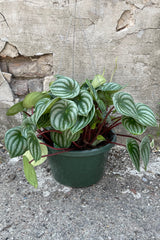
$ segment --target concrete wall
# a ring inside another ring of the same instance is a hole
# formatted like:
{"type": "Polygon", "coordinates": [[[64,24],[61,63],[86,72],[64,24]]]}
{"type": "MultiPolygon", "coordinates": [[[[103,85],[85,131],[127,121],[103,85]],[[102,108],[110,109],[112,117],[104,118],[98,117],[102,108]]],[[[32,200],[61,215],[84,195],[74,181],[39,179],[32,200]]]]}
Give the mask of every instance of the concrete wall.
{"type": "Polygon", "coordinates": [[[105,77],[109,80],[117,56],[118,58],[118,67],[114,79],[117,83],[129,85],[126,91],[132,93],[136,100],[150,105],[154,111],[158,112],[160,82],[159,83],[160,69],[160,0],[77,0],[77,8],[75,8],[74,0],[0,0],[0,68],[4,74],[0,76],[0,123],[1,127],[0,136],[2,138],[6,129],[12,126],[18,121],[19,117],[15,117],[9,118],[5,116],[6,109],[15,102],[24,97],[25,94],[32,91],[41,90],[45,87],[53,74],[60,73],[74,78],[81,81],[87,78],[92,78],[95,74],[102,73],[105,67],[105,77]],[[74,22],[75,9],[76,11],[76,18],[74,22]]]}

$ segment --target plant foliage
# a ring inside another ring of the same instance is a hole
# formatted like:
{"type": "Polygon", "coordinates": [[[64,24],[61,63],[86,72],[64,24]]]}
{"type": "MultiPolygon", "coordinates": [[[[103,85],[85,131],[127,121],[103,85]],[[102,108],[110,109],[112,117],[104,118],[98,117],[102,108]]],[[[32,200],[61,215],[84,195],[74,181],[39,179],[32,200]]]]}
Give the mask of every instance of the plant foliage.
{"type": "MultiPolygon", "coordinates": [[[[9,129],[5,135],[5,145],[11,157],[23,155],[24,172],[27,179],[34,187],[37,187],[37,181],[34,168],[44,162],[48,153],[47,148],[48,146],[55,149],[55,153],[62,149],[65,151],[91,149],[112,142],[111,134],[111,130],[122,124],[125,129],[129,132],[129,135],[122,135],[128,138],[126,146],[131,159],[136,169],[140,171],[140,159],[142,159],[146,170],[149,161],[150,147],[150,141],[148,136],[144,137],[141,142],[133,135],[141,135],[149,127],[153,127],[158,126],[153,112],[147,105],[140,103],[136,104],[132,96],[122,90],[126,87],[112,81],[107,82],[103,75],[97,75],[91,80],[86,80],[81,85],[75,80],[65,76],[60,75],[56,75],[56,79],[50,85],[49,91],[45,92],[34,92],[30,93],[20,102],[14,105],[7,111],[7,115],[13,115],[23,111],[23,120],[21,126],[9,129]]],[[[112,73],[111,81],[114,76],[112,73]]]]}

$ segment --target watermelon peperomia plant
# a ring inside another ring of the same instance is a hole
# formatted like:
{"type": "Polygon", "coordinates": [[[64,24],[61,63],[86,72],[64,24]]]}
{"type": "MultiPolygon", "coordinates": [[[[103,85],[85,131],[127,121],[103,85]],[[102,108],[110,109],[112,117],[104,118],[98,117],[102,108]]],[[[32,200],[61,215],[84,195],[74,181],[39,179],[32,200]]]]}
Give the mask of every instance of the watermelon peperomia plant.
{"type": "MultiPolygon", "coordinates": [[[[24,100],[14,105],[7,111],[7,115],[13,115],[23,111],[23,118],[21,126],[15,127],[8,130],[5,135],[5,145],[9,153],[11,158],[18,156],[23,155],[23,160],[24,172],[27,179],[34,187],[37,187],[37,180],[34,167],[41,164],[46,160],[48,152],[47,147],[55,149],[55,153],[53,155],[68,151],[85,150],[99,147],[112,142],[112,130],[121,124],[130,134],[116,134],[127,138],[126,146],[131,159],[136,169],[140,172],[140,158],[143,162],[146,170],[149,161],[150,149],[150,140],[147,135],[140,141],[136,136],[144,133],[147,127],[154,127],[158,125],[152,111],[147,105],[140,103],[135,103],[133,97],[129,94],[121,90],[125,87],[111,81],[107,83],[103,75],[96,75],[93,80],[87,80],[81,85],[76,81],[68,77],[57,75],[55,81],[50,84],[50,90],[46,92],[32,92],[27,95],[24,100]]],[[[124,146],[123,144],[116,142],[115,144],[124,146]]]]}

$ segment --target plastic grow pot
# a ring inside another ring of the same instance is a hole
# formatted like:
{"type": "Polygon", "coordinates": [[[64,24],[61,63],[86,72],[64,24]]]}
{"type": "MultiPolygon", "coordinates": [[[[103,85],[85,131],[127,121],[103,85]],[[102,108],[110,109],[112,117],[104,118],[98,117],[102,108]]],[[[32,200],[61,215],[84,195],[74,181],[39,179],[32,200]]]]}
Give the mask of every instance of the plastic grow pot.
{"type": "MultiPolygon", "coordinates": [[[[48,156],[49,163],[54,177],[58,182],[66,186],[69,186],[75,188],[83,187],[87,187],[92,185],[98,182],[102,177],[104,173],[104,170],[110,149],[115,145],[111,143],[108,144],[102,147],[90,150],[76,151],[72,151],[66,152],[53,156],[48,156]]],[[[49,148],[49,154],[55,153],[55,150],[49,148]]],[[[116,135],[113,135],[112,143],[116,141],[116,135]]]]}

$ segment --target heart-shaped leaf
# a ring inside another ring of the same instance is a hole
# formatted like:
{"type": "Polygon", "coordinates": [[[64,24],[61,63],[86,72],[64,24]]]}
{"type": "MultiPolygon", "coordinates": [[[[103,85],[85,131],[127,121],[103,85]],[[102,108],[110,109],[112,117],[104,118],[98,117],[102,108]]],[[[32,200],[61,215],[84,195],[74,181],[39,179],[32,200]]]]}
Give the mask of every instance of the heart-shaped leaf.
{"type": "Polygon", "coordinates": [[[34,112],[35,118],[34,116],[35,123],[37,123],[39,119],[44,113],[48,113],[52,107],[56,102],[60,100],[60,98],[51,99],[47,98],[42,98],[44,99],[39,100],[36,105],[35,108],[35,114],[34,112]]]}
{"type": "Polygon", "coordinates": [[[129,116],[135,118],[137,118],[137,114],[136,105],[135,105],[133,97],[129,94],[124,92],[118,92],[113,95],[113,103],[117,112],[121,113],[122,115],[129,116]]]}
{"type": "MultiPolygon", "coordinates": [[[[35,167],[41,164],[45,161],[46,161],[47,157],[43,157],[41,158],[36,162],[37,161],[32,161],[33,160],[33,156],[31,154],[29,150],[25,152],[23,156],[27,157],[30,163],[31,160],[31,163],[34,167],[35,167]]],[[[48,149],[44,144],[40,144],[41,151],[42,156],[45,155],[49,154],[48,153],[48,149]]],[[[43,142],[39,140],[40,143],[41,143],[43,142]]]]}
{"type": "Polygon", "coordinates": [[[23,101],[23,107],[28,109],[34,107],[39,100],[43,98],[48,98],[46,97],[50,98],[51,97],[47,94],[49,93],[36,92],[32,92],[27,95],[26,96],[23,101]]]}
{"type": "Polygon", "coordinates": [[[146,127],[137,122],[134,118],[125,116],[123,116],[122,119],[122,123],[123,125],[127,130],[128,131],[132,134],[136,135],[140,135],[145,132],[146,128],[146,127]]]}
{"type": "Polygon", "coordinates": [[[58,97],[65,98],[69,98],[71,99],[75,97],[79,94],[80,88],[79,84],[74,80],[68,77],[66,77],[59,75],[59,77],[54,81],[50,87],[50,89],[53,95],[58,97]]]}
{"type": "Polygon", "coordinates": [[[45,128],[51,126],[50,119],[50,114],[48,113],[44,114],[43,114],[39,119],[37,123],[37,127],[40,128],[45,128]]]}
{"type": "Polygon", "coordinates": [[[8,116],[14,115],[22,111],[23,111],[24,107],[23,106],[23,101],[22,101],[20,102],[19,102],[15,104],[11,107],[9,108],[6,114],[8,116]]]}
{"type": "Polygon", "coordinates": [[[71,143],[78,140],[80,136],[80,131],[74,134],[70,131],[70,129],[67,130],[61,133],[53,132],[50,133],[51,138],[53,142],[61,148],[66,148],[70,147],[71,143]]]}
{"type": "Polygon", "coordinates": [[[137,119],[139,123],[145,126],[150,126],[155,127],[157,126],[157,122],[153,112],[148,106],[144,104],[139,103],[135,105],[137,106],[136,107],[138,115],[138,119],[137,119]]]}
{"type": "Polygon", "coordinates": [[[146,171],[148,163],[149,162],[150,152],[150,140],[148,136],[145,136],[142,140],[140,146],[140,151],[141,157],[143,161],[145,169],[146,171]]]}
{"type": "Polygon", "coordinates": [[[27,117],[29,118],[24,119],[21,126],[22,130],[22,135],[26,138],[27,138],[28,132],[31,131],[35,132],[36,130],[36,126],[33,121],[32,117],[27,117]]]}
{"type": "Polygon", "coordinates": [[[28,148],[31,154],[36,162],[41,158],[41,149],[39,141],[35,134],[31,131],[29,132],[28,133],[27,141],[28,147],[28,148]]]}
{"type": "Polygon", "coordinates": [[[79,94],[75,99],[74,97],[74,102],[76,102],[78,109],[78,115],[85,116],[87,116],[91,109],[92,109],[93,103],[93,99],[89,92],[85,90],[81,90],[79,94]]]}
{"type": "Polygon", "coordinates": [[[37,177],[35,171],[34,167],[30,164],[28,158],[25,156],[23,156],[23,167],[25,176],[27,180],[30,184],[36,188],[38,187],[37,177]]]}
{"type": "Polygon", "coordinates": [[[87,117],[82,116],[78,116],[76,123],[72,126],[71,131],[73,133],[75,133],[79,131],[89,124],[93,118],[95,113],[95,107],[93,106],[87,117]]]}
{"type": "Polygon", "coordinates": [[[27,142],[25,138],[22,134],[21,132],[21,128],[19,127],[14,127],[16,128],[12,128],[7,131],[5,135],[5,143],[6,149],[7,149],[9,153],[11,158],[22,155],[27,149],[27,142]]]}
{"type": "Polygon", "coordinates": [[[127,150],[132,161],[132,162],[134,165],[137,171],[140,171],[140,153],[139,146],[135,139],[127,139],[127,145],[126,143],[127,149],[127,150]]]}
{"type": "Polygon", "coordinates": [[[108,82],[110,83],[106,83],[102,85],[98,88],[98,90],[103,91],[110,93],[115,93],[123,89],[124,87],[119,84],[112,82],[108,82]]]}
{"type": "Polygon", "coordinates": [[[78,109],[76,103],[70,100],[68,100],[62,99],[55,103],[52,108],[50,114],[50,119],[51,125],[54,129],[62,131],[64,131],[72,127],[75,123],[77,119],[78,109]]]}

